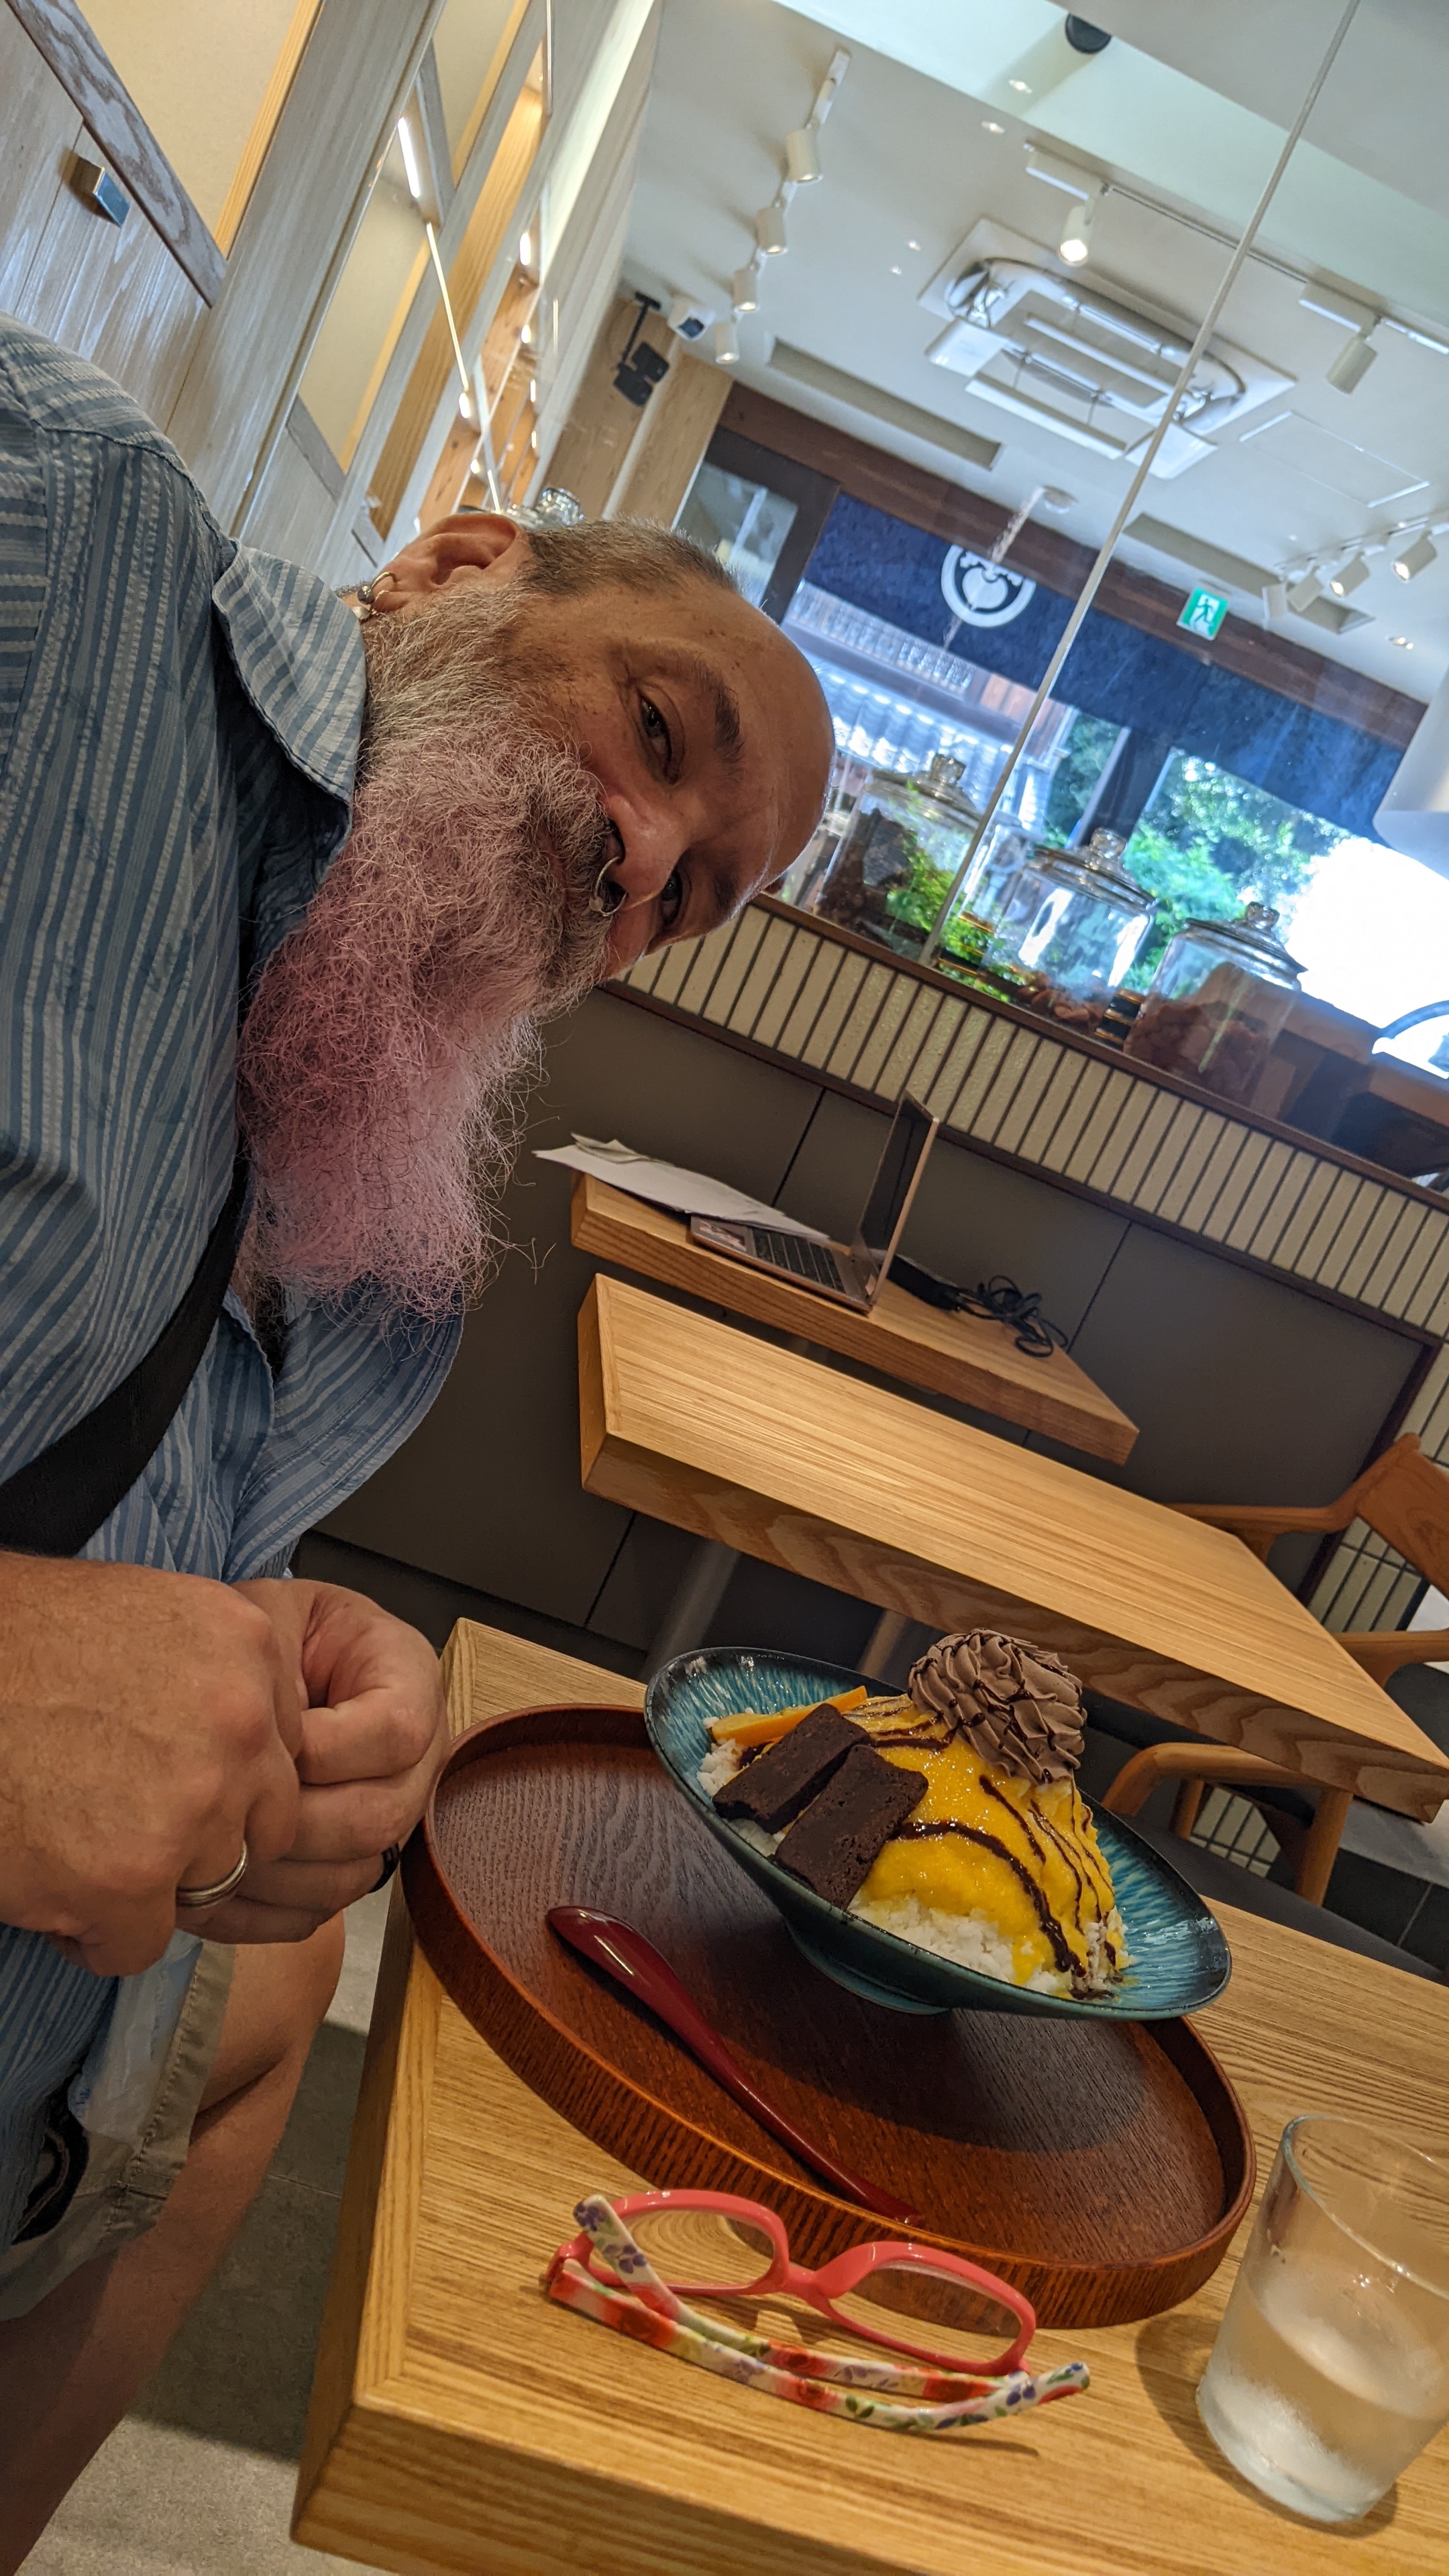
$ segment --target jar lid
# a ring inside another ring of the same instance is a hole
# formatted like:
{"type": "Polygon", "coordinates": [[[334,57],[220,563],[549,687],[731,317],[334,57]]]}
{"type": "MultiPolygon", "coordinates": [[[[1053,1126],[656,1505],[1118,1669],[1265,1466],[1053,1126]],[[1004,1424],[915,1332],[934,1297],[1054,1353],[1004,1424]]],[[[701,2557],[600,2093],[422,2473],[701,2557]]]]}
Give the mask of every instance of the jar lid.
{"type": "Polygon", "coordinates": [[[1275,934],[1279,915],[1275,908],[1251,901],[1234,921],[1190,920],[1184,925],[1180,937],[1206,937],[1230,952],[1249,972],[1268,968],[1279,974],[1286,970],[1295,981],[1301,978],[1305,967],[1293,960],[1275,934]]]}
{"type": "Polygon", "coordinates": [[[1085,847],[1076,850],[1038,843],[1030,854],[1034,863],[1128,901],[1134,909],[1154,909],[1157,898],[1127,873],[1120,863],[1126,843],[1122,835],[1103,829],[1094,831],[1085,847]]]}
{"type": "Polygon", "coordinates": [[[980,820],[980,810],[963,791],[960,784],[965,772],[965,762],[949,754],[939,752],[907,782],[917,793],[929,796],[952,809],[962,819],[968,818],[973,825],[980,820]]]}

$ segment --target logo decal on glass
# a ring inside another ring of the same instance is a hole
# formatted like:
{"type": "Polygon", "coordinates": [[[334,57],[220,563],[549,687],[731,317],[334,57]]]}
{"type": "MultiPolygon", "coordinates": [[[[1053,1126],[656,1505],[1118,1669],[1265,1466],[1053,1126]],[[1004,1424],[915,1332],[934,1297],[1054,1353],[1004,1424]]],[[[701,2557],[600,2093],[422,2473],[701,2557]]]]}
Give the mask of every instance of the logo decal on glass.
{"type": "Polygon", "coordinates": [[[953,546],[946,553],[941,570],[941,588],[945,601],[957,619],[967,626],[990,628],[1008,624],[1025,610],[1035,593],[1036,583],[1023,575],[974,552],[953,546]]]}

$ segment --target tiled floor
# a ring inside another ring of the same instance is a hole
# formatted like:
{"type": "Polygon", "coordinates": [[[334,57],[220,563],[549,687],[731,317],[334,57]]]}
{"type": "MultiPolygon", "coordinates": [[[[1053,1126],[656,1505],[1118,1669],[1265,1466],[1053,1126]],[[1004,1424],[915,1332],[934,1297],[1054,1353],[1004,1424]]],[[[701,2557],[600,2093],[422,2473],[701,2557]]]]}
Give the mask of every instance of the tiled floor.
{"type": "Polygon", "coordinates": [[[345,1968],[329,2019],[319,2034],[282,2144],[235,2247],[129,2416],[94,2460],[25,2564],[24,2576],[310,2576],[350,2576],[357,2564],[297,2548],[287,2538],[293,2488],[349,2134],[388,1898],[384,1893],[351,1909],[345,1968]]]}

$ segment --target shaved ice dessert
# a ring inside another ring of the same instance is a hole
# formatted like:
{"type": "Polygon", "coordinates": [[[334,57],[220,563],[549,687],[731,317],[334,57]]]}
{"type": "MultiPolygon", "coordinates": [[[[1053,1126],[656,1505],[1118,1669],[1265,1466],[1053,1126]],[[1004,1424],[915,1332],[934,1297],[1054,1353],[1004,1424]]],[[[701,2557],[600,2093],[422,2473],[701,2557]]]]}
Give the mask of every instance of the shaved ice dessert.
{"type": "Polygon", "coordinates": [[[912,1668],[906,1694],[870,1698],[862,1688],[815,1707],[718,1719],[698,1778],[722,1815],[819,1894],[908,1942],[1004,1982],[1073,1998],[1109,1995],[1131,1962],[1110,1871],[1074,1776],[1084,1742],[1080,1685],[1056,1656],[997,1631],[944,1636],[912,1668]]]}

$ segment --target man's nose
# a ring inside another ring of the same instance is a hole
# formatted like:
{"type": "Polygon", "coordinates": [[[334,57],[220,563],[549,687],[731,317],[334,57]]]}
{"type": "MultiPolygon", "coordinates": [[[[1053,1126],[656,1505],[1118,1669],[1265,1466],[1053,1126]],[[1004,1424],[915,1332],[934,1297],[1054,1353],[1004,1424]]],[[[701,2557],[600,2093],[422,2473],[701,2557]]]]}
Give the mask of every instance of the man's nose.
{"type": "Polygon", "coordinates": [[[609,881],[622,891],[625,907],[650,904],[661,894],[688,847],[688,834],[683,818],[667,807],[621,807],[612,808],[608,816],[617,837],[609,881]]]}

